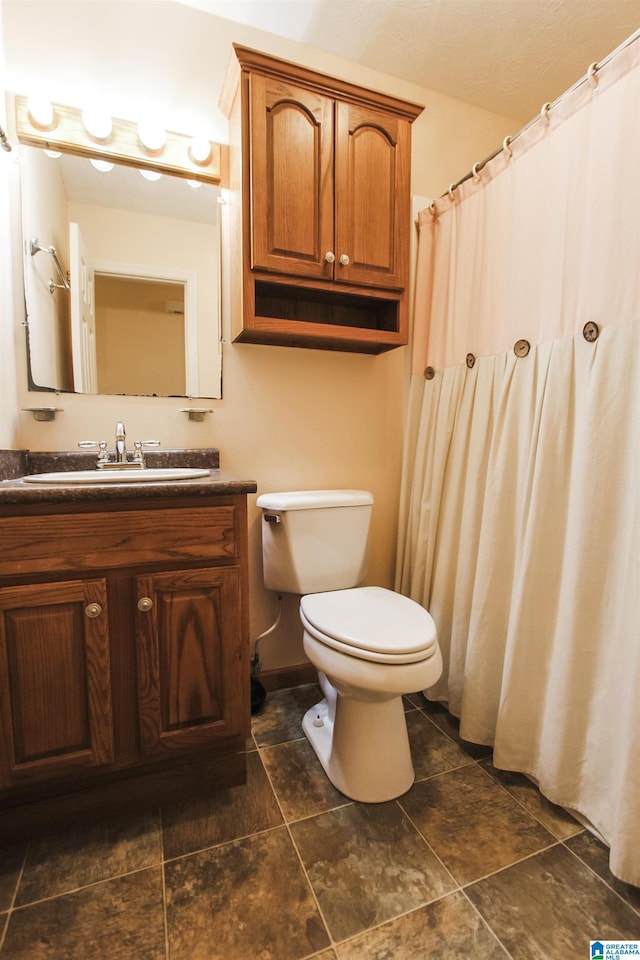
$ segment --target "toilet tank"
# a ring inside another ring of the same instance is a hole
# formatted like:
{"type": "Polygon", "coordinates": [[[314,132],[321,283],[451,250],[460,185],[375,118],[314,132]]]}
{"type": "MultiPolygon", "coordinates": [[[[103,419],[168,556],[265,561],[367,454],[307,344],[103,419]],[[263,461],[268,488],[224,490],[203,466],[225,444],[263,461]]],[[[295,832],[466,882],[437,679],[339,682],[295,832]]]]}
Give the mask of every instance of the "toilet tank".
{"type": "Polygon", "coordinates": [[[262,541],[264,582],[267,588],[282,593],[306,594],[355,587],[363,581],[368,571],[368,540],[373,497],[370,492],[359,490],[311,490],[263,494],[258,497],[256,505],[262,509],[262,541]]]}

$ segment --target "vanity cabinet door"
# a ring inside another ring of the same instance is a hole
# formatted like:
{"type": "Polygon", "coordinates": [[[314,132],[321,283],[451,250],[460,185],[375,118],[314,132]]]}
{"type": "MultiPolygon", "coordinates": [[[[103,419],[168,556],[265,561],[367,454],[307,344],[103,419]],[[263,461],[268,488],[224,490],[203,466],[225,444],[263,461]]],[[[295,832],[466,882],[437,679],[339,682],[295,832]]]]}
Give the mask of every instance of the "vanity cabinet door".
{"type": "Polygon", "coordinates": [[[136,627],[139,727],[142,753],[152,755],[201,747],[225,737],[243,733],[248,706],[248,687],[242,666],[245,661],[241,624],[240,574],[238,567],[212,567],[145,575],[136,578],[137,623],[136,627]]]}
{"type": "Polygon", "coordinates": [[[51,779],[85,767],[95,767],[112,763],[114,752],[106,585],[103,579],[88,579],[0,588],[0,715],[3,723],[0,738],[0,783],[5,787],[51,779]]]}
{"type": "Polygon", "coordinates": [[[289,81],[255,74],[250,77],[251,106],[251,174],[252,268],[311,278],[333,279],[333,260],[325,256],[333,251],[333,100],[317,92],[300,87],[289,81]]]}

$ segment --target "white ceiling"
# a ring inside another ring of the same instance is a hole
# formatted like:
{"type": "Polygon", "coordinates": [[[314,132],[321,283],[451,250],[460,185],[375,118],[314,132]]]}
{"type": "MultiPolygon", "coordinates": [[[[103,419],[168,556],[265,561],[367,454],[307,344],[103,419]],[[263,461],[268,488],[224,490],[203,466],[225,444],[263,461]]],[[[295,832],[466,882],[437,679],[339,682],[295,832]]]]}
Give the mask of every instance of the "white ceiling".
{"type": "Polygon", "coordinates": [[[499,114],[524,122],[535,116],[544,102],[552,101],[585,74],[590,64],[601,60],[640,27],[640,0],[180,0],[188,5],[293,40],[300,41],[371,68],[413,82],[499,114]]]}

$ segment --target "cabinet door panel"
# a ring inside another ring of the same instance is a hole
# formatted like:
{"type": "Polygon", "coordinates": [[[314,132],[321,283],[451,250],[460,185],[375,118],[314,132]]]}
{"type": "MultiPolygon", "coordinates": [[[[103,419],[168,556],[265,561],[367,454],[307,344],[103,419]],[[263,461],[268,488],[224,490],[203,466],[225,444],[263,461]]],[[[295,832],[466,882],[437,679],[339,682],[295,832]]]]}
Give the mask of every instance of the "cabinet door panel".
{"type": "Polygon", "coordinates": [[[238,732],[241,728],[247,693],[242,688],[242,640],[240,616],[240,580],[237,568],[212,568],[137,577],[138,612],[137,641],[139,708],[141,746],[144,753],[153,754],[167,750],[195,747],[238,732]]]}
{"type": "Polygon", "coordinates": [[[4,786],[45,779],[63,774],[80,766],[96,766],[112,762],[114,751],[105,581],[100,579],[4,588],[0,590],[0,688],[3,731],[1,777],[4,786]],[[85,611],[91,603],[91,613],[100,611],[97,616],[87,616],[85,611]]]}
{"type": "Polygon", "coordinates": [[[337,103],[336,157],[336,280],[394,288],[403,287],[402,265],[407,262],[409,230],[410,149],[410,124],[402,118],[387,115],[374,109],[346,103],[337,103]],[[343,255],[348,257],[348,263],[339,262],[343,255]]]}
{"type": "Polygon", "coordinates": [[[325,261],[325,254],[333,249],[333,172],[332,165],[333,101],[314,92],[305,90],[289,83],[255,75],[250,79],[252,128],[251,139],[251,195],[252,267],[307,277],[333,278],[333,265],[325,261]]]}

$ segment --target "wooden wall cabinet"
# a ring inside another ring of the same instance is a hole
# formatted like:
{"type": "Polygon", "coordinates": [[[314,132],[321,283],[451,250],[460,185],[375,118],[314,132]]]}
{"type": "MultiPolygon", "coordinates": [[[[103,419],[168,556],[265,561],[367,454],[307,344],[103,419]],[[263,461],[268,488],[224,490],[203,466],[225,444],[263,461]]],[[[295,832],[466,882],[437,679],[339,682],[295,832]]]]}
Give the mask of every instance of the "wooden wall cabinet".
{"type": "Polygon", "coordinates": [[[0,518],[0,721],[0,839],[60,826],[99,811],[114,812],[243,782],[245,774],[244,743],[250,732],[246,496],[228,495],[197,502],[149,500],[141,506],[129,501],[102,509],[70,504],[68,508],[33,506],[0,518]]]}
{"type": "Polygon", "coordinates": [[[230,179],[232,198],[233,263],[237,268],[233,316],[238,319],[234,340],[377,353],[407,343],[407,293],[409,273],[411,124],[423,107],[371,91],[235,45],[234,56],[221,102],[230,120],[230,179]]]}

